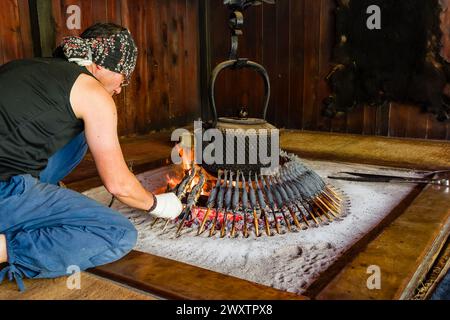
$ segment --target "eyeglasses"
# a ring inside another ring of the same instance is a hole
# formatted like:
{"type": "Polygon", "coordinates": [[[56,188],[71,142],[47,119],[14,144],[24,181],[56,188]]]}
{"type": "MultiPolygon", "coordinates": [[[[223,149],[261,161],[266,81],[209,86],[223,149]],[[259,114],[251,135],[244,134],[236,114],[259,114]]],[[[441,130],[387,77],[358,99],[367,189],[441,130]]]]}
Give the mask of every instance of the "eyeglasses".
{"type": "Polygon", "coordinates": [[[124,79],[121,84],[121,87],[127,87],[130,83],[129,78],[128,80],[125,76],[124,79]]]}

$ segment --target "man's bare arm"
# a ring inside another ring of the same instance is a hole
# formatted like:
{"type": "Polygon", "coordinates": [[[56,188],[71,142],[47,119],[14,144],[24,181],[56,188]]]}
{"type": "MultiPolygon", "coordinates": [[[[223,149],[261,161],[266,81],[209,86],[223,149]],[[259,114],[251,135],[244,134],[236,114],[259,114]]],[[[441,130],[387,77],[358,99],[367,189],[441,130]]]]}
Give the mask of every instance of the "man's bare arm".
{"type": "Polygon", "coordinates": [[[84,120],[85,126],[85,131],[88,145],[93,156],[100,176],[107,190],[125,204],[138,209],[147,210],[151,208],[153,204],[153,197],[151,193],[144,189],[135,176],[129,170],[126,164],[119,142],[117,130],[117,110],[113,99],[94,78],[86,75],[81,75],[76,82],[71,93],[71,100],[72,106],[77,117],[84,120]]]}

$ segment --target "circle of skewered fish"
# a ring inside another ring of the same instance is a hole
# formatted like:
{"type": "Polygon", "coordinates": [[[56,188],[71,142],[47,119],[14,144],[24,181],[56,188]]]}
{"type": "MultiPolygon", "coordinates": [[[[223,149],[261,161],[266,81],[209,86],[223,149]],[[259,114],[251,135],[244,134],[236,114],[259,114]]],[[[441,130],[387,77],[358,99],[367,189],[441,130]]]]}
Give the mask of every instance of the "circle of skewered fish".
{"type": "MultiPolygon", "coordinates": [[[[297,232],[303,229],[320,226],[340,219],[346,215],[348,202],[343,194],[327,183],[312,170],[303,165],[301,161],[297,156],[283,152],[281,156],[284,163],[274,175],[263,175],[253,174],[245,175],[241,172],[219,171],[217,181],[211,190],[206,203],[202,206],[197,206],[206,182],[206,173],[200,168],[193,166],[190,171],[172,191],[187,204],[182,213],[177,219],[163,222],[163,232],[172,224],[171,230],[175,230],[176,237],[182,236],[184,228],[197,228],[197,236],[205,235],[212,237],[219,234],[222,239],[228,235],[234,239],[241,231],[242,237],[249,238],[253,233],[256,238],[264,235],[271,236],[288,232],[297,232]],[[192,183],[197,177],[198,183],[192,183]]],[[[151,223],[152,228],[157,225],[160,219],[156,219],[151,223]]]]}

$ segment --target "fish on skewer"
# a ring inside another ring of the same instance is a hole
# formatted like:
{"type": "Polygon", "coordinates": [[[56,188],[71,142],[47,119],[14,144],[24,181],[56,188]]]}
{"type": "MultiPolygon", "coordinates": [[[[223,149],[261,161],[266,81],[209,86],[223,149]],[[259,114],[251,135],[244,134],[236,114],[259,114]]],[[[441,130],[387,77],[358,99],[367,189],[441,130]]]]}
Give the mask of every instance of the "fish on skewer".
{"type": "MultiPolygon", "coordinates": [[[[268,208],[270,208],[272,212],[274,219],[275,226],[278,234],[281,234],[281,226],[280,226],[276,212],[275,203],[272,194],[268,188],[265,182],[265,180],[263,176],[261,176],[261,179],[264,191],[267,198],[268,204],[268,208]]],[[[291,225],[290,223],[283,214],[283,215],[285,219],[286,226],[290,232],[291,230],[291,225]]],[[[256,183],[259,185],[258,179],[256,175],[255,177],[256,183]]],[[[261,194],[263,194],[263,190],[259,187],[261,194]]]]}
{"type": "Polygon", "coordinates": [[[292,189],[289,182],[283,181],[283,184],[279,183],[279,185],[274,186],[274,189],[281,189],[280,192],[280,197],[283,198],[283,194],[286,200],[286,206],[292,217],[295,225],[300,229],[303,228],[298,220],[296,213],[296,208],[297,208],[306,224],[308,228],[309,227],[309,223],[304,214],[302,210],[296,205],[297,197],[293,188],[292,189]]]}
{"type": "Polygon", "coordinates": [[[179,237],[183,228],[185,225],[185,223],[191,215],[193,207],[195,206],[198,200],[201,195],[202,190],[206,180],[205,175],[201,172],[199,182],[192,189],[187,199],[187,204],[185,208],[179,218],[181,221],[177,230],[176,236],[179,237]]]}
{"type": "MultiPolygon", "coordinates": [[[[289,232],[293,231],[289,220],[286,216],[284,209],[287,206],[283,204],[284,203],[279,201],[275,202],[273,193],[273,189],[274,189],[270,182],[266,183],[266,181],[265,177],[261,177],[261,182],[262,180],[263,187],[268,198],[269,205],[271,206],[273,212],[275,212],[275,206],[277,206],[280,211],[281,212],[287,228],[289,232]]],[[[293,214],[293,220],[297,227],[301,228],[301,227],[296,218],[295,214],[293,214]]]]}
{"type": "Polygon", "coordinates": [[[256,237],[260,237],[259,230],[259,220],[257,214],[257,208],[258,208],[256,195],[251,178],[251,173],[250,171],[248,182],[249,190],[249,194],[250,204],[252,209],[253,215],[253,220],[255,232],[256,237]]]}
{"type": "Polygon", "coordinates": [[[225,210],[223,216],[222,224],[221,229],[221,238],[225,238],[227,231],[227,221],[228,213],[230,212],[233,192],[233,177],[234,173],[230,170],[230,175],[228,181],[227,189],[225,195],[225,201],[224,199],[225,205],[225,210]]]}
{"type": "Polygon", "coordinates": [[[284,178],[283,183],[290,184],[291,188],[291,189],[294,193],[295,199],[293,202],[298,209],[303,219],[309,227],[309,223],[307,219],[309,217],[311,217],[317,226],[320,226],[320,224],[310,208],[309,209],[309,204],[307,203],[303,200],[303,196],[304,196],[299,186],[294,178],[290,174],[285,171],[283,175],[284,178]],[[305,213],[302,211],[305,209],[309,216],[305,216],[305,213]]]}
{"type": "MultiPolygon", "coordinates": [[[[263,219],[265,227],[266,233],[269,236],[273,236],[272,232],[270,230],[270,224],[266,214],[266,211],[267,205],[265,201],[264,196],[257,179],[257,176],[255,175],[256,190],[258,198],[259,206],[259,208],[261,212],[261,218],[263,219]]],[[[277,228],[277,232],[280,233],[281,231],[278,224],[277,228]]],[[[251,179],[250,177],[250,181],[251,183],[251,179]]],[[[278,222],[277,220],[276,223],[278,222]]]]}
{"type": "Polygon", "coordinates": [[[249,210],[248,195],[245,176],[243,172],[242,174],[242,211],[244,215],[243,224],[243,236],[246,238],[250,237],[249,236],[247,225],[248,212],[249,210]]]}
{"type": "Polygon", "coordinates": [[[227,181],[228,172],[229,171],[225,170],[225,174],[224,176],[223,183],[220,188],[217,196],[216,207],[216,213],[211,227],[209,236],[211,237],[215,235],[217,222],[219,214],[219,212],[223,210],[225,191],[226,193],[227,181]]]}
{"type": "Polygon", "coordinates": [[[224,172],[220,171],[219,170],[218,177],[215,187],[211,190],[206,206],[207,207],[207,211],[199,228],[197,234],[198,235],[202,234],[204,231],[205,225],[209,218],[209,216],[213,207],[216,202],[216,199],[221,186],[222,173],[224,172]]]}
{"type": "Polygon", "coordinates": [[[231,207],[233,215],[233,219],[231,232],[230,237],[234,238],[236,234],[236,212],[239,208],[240,192],[239,180],[240,176],[240,171],[238,170],[236,175],[236,179],[232,199],[231,207]]]}
{"type": "MultiPolygon", "coordinates": [[[[187,174],[178,187],[176,191],[176,195],[180,201],[185,197],[187,193],[189,188],[194,180],[194,179],[197,174],[197,169],[195,165],[194,164],[188,176],[187,174]]],[[[169,224],[171,220],[167,219],[165,224],[162,230],[164,232],[169,224]]]]}

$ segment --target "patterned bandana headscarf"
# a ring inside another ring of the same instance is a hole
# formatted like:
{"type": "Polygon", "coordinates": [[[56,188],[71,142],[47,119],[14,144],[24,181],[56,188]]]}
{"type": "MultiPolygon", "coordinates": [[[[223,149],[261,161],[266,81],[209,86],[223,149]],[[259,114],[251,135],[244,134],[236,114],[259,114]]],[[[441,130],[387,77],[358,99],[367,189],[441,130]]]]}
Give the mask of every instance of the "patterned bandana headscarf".
{"type": "Polygon", "coordinates": [[[128,81],[135,68],[137,59],[138,49],[129,31],[126,30],[105,38],[100,37],[94,38],[67,37],[63,39],[62,48],[65,56],[70,62],[74,62],[81,66],[87,66],[94,63],[111,71],[123,74],[128,81]]]}

